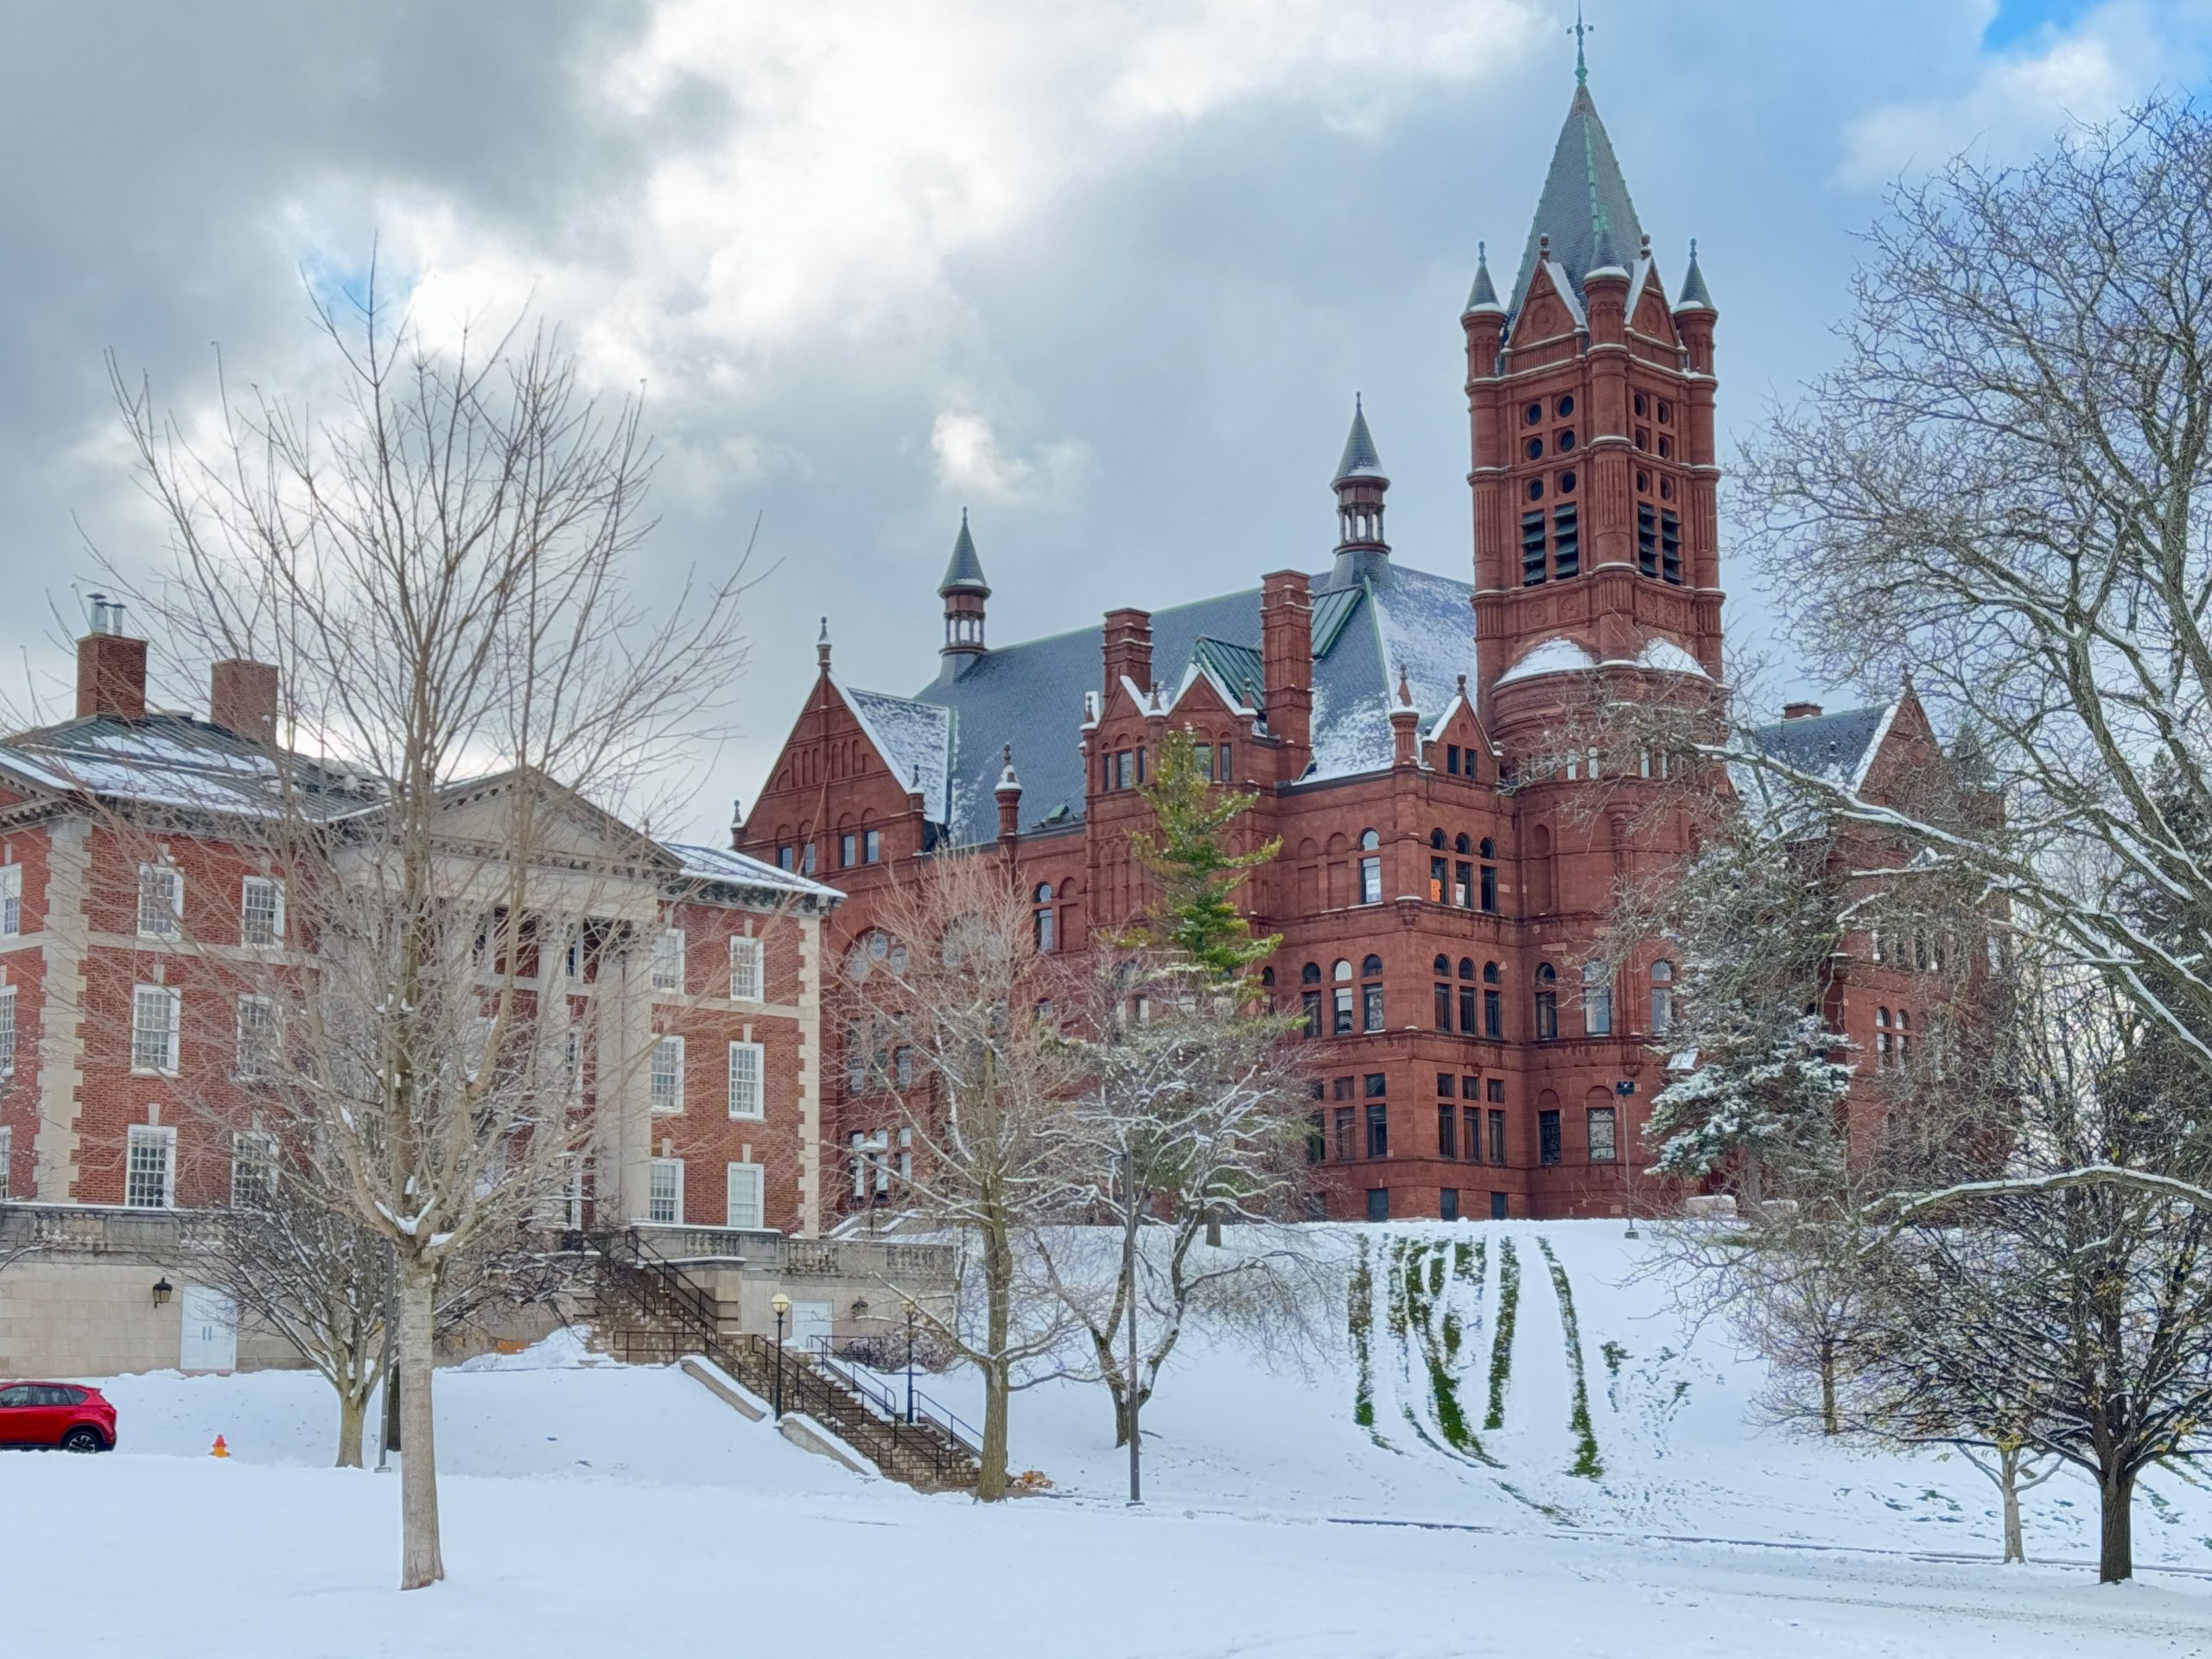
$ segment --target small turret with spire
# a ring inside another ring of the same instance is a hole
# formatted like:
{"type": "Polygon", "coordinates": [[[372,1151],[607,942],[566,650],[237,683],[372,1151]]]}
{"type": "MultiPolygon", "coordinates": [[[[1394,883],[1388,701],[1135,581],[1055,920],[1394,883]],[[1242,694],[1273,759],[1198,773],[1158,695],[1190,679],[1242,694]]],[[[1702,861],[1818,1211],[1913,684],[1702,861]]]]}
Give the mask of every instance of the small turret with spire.
{"type": "Polygon", "coordinates": [[[1386,566],[1389,550],[1383,530],[1383,497],[1389,485],[1364,416],[1362,398],[1356,393],[1353,419],[1332,486],[1338,497],[1340,534],[1332,584],[1343,587],[1380,574],[1386,566]]]}
{"type": "Polygon", "coordinates": [[[944,639],[941,651],[941,677],[956,678],[985,652],[985,602],[992,591],[983,574],[963,507],[960,530],[938,594],[944,603],[944,639]]]}

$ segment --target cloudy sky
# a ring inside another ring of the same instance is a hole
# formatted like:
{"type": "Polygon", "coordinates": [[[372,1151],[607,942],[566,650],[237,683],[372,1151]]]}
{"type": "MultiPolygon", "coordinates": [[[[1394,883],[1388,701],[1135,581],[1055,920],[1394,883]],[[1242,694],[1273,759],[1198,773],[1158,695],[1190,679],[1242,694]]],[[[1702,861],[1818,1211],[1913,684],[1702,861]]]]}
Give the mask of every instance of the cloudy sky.
{"type": "MultiPolygon", "coordinates": [[[[162,547],[120,453],[102,356],[109,349],[181,411],[205,405],[217,342],[233,378],[310,385],[315,354],[302,281],[344,282],[376,244],[430,334],[530,308],[565,327],[592,381],[614,395],[642,385],[663,454],[648,584],[728,564],[761,522],[741,728],[701,765],[690,829],[708,836],[753,791],[810,681],[815,618],[829,615],[841,667],[855,683],[906,692],[931,676],[940,631],[934,591],[965,504],[991,581],[990,633],[1001,641],[1081,625],[1116,604],[1159,607],[1325,559],[1334,536],[1328,480],[1358,389],[1390,474],[1397,556],[1455,575],[1469,566],[1459,312],[1480,238],[1513,265],[1572,86],[1571,0],[390,0],[365,8],[272,0],[6,0],[0,185],[0,513],[14,601],[0,611],[14,693],[60,709],[93,542],[127,566],[158,560],[162,547]]],[[[1721,315],[1722,415],[1734,436],[1824,362],[1855,245],[1888,177],[1964,145],[2013,154],[2161,84],[2196,87],[2212,46],[2212,0],[1674,0],[1662,6],[1591,0],[1590,81],[1671,289],[1694,236],[1721,315]]],[[[1761,598],[1734,573],[1731,626],[1758,632],[1761,598]]]]}

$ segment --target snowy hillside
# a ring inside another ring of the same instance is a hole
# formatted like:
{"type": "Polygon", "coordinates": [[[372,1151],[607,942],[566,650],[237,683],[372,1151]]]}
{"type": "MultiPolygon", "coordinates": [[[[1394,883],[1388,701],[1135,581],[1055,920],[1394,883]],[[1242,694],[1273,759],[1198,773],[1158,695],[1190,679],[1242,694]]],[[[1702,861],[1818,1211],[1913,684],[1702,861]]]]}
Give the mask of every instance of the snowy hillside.
{"type": "MultiPolygon", "coordinates": [[[[1766,1373],[1717,1323],[1692,1332],[1676,1309],[1648,1238],[1629,1241],[1619,1222],[1405,1225],[1344,1230],[1350,1295],[1344,1330],[1295,1368],[1270,1372],[1247,1350],[1193,1336],[1176,1352],[1146,1420],[1147,1494],[1154,1502],[1478,1524],[1503,1529],[1568,1529],[1993,1556],[2000,1546],[1994,1486],[1961,1458],[1853,1450],[1758,1425],[1751,1403],[1766,1373]]],[[[1110,1405],[1100,1387],[1056,1382],[1016,1397],[1011,1440],[1016,1464],[1040,1468],[1062,1489],[1112,1497],[1126,1491],[1125,1456],[1112,1450],[1110,1405]]],[[[2212,1488],[2202,1477],[2154,1471],[2138,1491],[2137,1561],[2212,1571],[2212,1488]]],[[[2024,1497],[2031,1559],[2094,1560],[2097,1507],[2092,1485],[2069,1472],[2024,1497]]],[[[973,1420],[981,1395],[946,1377],[929,1383],[973,1420]]]]}
{"type": "MultiPolygon", "coordinates": [[[[333,1433],[327,1392],[302,1374],[107,1379],[125,1438],[113,1456],[0,1456],[0,1490],[19,1522],[0,1567],[7,1650],[61,1659],[157,1653],[168,1659],[443,1659],[798,1649],[893,1650],[903,1659],[1427,1659],[1539,1652],[1591,1659],[1682,1659],[1706,1653],[2082,1659],[2212,1652],[2212,1580],[2160,1572],[2112,1591],[2080,1568],[1997,1567],[1981,1478],[1955,1464],[1857,1457],[1749,1430],[1743,1414],[1758,1369],[1684,1335],[1647,1286],[1624,1283],[1637,1258],[1615,1224],[1347,1230],[1353,1290],[1306,1376],[1196,1336],[1172,1368],[1148,1420],[1147,1508],[1127,1511],[1103,1389],[1053,1382],[1016,1397],[1015,1456],[1055,1478],[1056,1494],[989,1509],[849,1473],[747,1421],[675,1368],[615,1366],[564,1337],[523,1356],[440,1373],[438,1426],[448,1582],[423,1594],[396,1594],[397,1479],[327,1468],[333,1433]],[[127,1589],[47,1592],[120,1575],[127,1589]],[[219,1432],[236,1455],[206,1455],[219,1432]]],[[[2163,1477],[2138,1526],[2143,1562],[2206,1563],[2212,1505],[2163,1477]]],[[[2087,1493],[2054,1483],[2031,1496],[2031,1552],[2084,1559],[2087,1493]]]]}

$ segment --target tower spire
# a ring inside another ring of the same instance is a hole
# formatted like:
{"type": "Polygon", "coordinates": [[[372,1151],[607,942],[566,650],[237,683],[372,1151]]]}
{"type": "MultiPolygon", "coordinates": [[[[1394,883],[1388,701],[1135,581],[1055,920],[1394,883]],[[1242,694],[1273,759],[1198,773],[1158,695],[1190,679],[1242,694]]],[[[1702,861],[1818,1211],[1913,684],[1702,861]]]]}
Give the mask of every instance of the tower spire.
{"type": "Polygon", "coordinates": [[[1389,484],[1364,416],[1363,398],[1356,392],[1354,415],[1332,486],[1338,496],[1340,535],[1332,580],[1333,585],[1347,586],[1363,576],[1377,574],[1388,560],[1389,548],[1383,531],[1383,496],[1389,484]]]}
{"type": "Polygon", "coordinates": [[[985,603],[992,591],[984,575],[969,525],[967,511],[963,506],[960,529],[938,593],[944,605],[944,641],[941,650],[941,676],[956,677],[985,652],[985,603]]]}
{"type": "Polygon", "coordinates": [[[1576,36],[1576,81],[1578,87],[1587,86],[1588,73],[1584,48],[1585,38],[1593,27],[1584,22],[1581,0],[1577,0],[1576,22],[1567,32],[1576,36]]]}

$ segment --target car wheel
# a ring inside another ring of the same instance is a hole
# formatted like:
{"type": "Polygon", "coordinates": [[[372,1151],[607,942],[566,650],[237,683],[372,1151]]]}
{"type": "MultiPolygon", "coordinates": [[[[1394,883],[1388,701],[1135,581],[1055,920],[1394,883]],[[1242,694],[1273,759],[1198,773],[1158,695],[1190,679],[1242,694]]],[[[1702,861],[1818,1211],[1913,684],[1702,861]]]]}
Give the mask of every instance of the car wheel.
{"type": "Polygon", "coordinates": [[[86,1427],[79,1427],[68,1431],[60,1443],[63,1449],[79,1452],[97,1452],[105,1450],[105,1442],[98,1430],[86,1427]]]}

